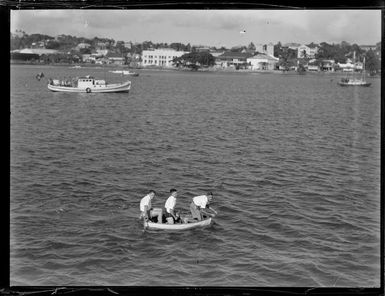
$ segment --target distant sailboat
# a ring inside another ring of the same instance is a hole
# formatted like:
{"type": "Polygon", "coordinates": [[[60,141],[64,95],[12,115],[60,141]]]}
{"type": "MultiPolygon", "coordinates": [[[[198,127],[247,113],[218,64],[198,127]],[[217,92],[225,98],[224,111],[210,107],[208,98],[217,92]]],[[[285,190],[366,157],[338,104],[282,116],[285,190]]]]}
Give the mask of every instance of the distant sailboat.
{"type": "MultiPolygon", "coordinates": [[[[367,87],[371,85],[371,83],[366,82],[366,77],[365,62],[365,58],[364,56],[363,65],[363,70],[360,78],[356,78],[354,75],[354,74],[350,77],[346,76],[345,78],[341,78],[341,80],[337,83],[341,86],[363,86],[367,87]]],[[[355,51],[354,53],[354,61],[355,59],[355,51]]]]}

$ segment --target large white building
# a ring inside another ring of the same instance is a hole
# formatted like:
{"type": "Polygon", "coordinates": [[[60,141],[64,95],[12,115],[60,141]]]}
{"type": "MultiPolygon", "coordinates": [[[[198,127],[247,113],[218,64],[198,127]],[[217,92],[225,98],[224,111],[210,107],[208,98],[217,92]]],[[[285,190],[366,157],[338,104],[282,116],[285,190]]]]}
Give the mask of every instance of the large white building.
{"type": "Polygon", "coordinates": [[[166,49],[144,50],[143,49],[142,56],[142,66],[146,67],[147,66],[171,67],[174,66],[172,62],[174,58],[179,57],[189,52],[182,51],[178,51],[171,49],[166,49]]]}
{"type": "Polygon", "coordinates": [[[249,64],[249,68],[252,70],[274,70],[279,60],[279,58],[275,58],[274,56],[263,53],[259,53],[255,55],[255,56],[247,58],[247,63],[249,64]]]}

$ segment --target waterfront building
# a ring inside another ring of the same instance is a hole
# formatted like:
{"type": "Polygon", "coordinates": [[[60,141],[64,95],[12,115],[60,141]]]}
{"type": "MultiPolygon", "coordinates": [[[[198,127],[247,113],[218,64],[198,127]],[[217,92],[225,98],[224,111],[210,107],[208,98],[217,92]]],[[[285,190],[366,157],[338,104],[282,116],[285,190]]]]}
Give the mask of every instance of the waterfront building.
{"type": "Polygon", "coordinates": [[[111,61],[106,57],[102,57],[100,58],[96,58],[95,60],[95,64],[101,64],[99,65],[114,63],[111,61]]]}
{"type": "Polygon", "coordinates": [[[82,57],[82,61],[85,62],[89,61],[91,56],[91,54],[84,54],[80,57],[82,57]]]}
{"type": "Polygon", "coordinates": [[[339,68],[342,69],[343,72],[347,72],[362,71],[363,69],[363,63],[361,62],[355,62],[350,59],[349,59],[345,62],[347,63],[338,63],[339,68]]]}
{"type": "Polygon", "coordinates": [[[249,64],[249,68],[252,70],[272,70],[276,69],[276,66],[279,60],[279,58],[277,58],[271,55],[264,53],[257,53],[257,54],[251,57],[247,58],[247,63],[249,64]]]}
{"type": "Polygon", "coordinates": [[[309,64],[307,67],[307,71],[313,72],[317,72],[321,70],[320,69],[319,65],[313,64],[309,64]]]}
{"type": "Polygon", "coordinates": [[[233,52],[229,51],[219,55],[216,59],[216,66],[222,68],[226,68],[230,67],[235,68],[241,68],[239,67],[247,68],[247,59],[253,55],[249,53],[233,52]]]}
{"type": "Polygon", "coordinates": [[[108,63],[120,65],[123,65],[125,62],[125,56],[124,58],[121,54],[109,52],[108,54],[107,52],[106,58],[108,61],[108,63]]]}
{"type": "Polygon", "coordinates": [[[88,63],[96,63],[96,61],[102,58],[102,56],[96,53],[93,53],[89,54],[83,54],[82,57],[82,61],[88,63]]]}
{"type": "Polygon", "coordinates": [[[321,70],[324,71],[334,71],[335,63],[335,61],[333,60],[322,60],[321,63],[321,70]]]}
{"type": "Polygon", "coordinates": [[[343,72],[353,72],[354,70],[354,65],[350,59],[348,59],[346,63],[338,63],[339,68],[342,69],[343,72]]]}
{"type": "Polygon", "coordinates": [[[169,67],[173,67],[173,62],[172,62],[174,58],[180,57],[189,52],[181,51],[177,51],[173,49],[167,48],[163,49],[143,50],[142,55],[142,66],[145,67],[150,66],[169,67]]]}

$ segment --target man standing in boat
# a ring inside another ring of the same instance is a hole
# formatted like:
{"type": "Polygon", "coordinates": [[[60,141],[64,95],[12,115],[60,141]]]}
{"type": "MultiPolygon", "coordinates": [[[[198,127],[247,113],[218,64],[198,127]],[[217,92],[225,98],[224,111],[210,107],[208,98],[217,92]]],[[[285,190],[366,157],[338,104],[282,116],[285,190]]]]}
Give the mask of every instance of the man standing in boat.
{"type": "Polygon", "coordinates": [[[192,214],[192,218],[197,220],[200,221],[203,219],[203,215],[208,215],[210,216],[213,215],[205,211],[202,211],[202,209],[208,209],[217,214],[217,213],[214,209],[209,207],[209,205],[213,198],[213,196],[212,192],[208,192],[206,195],[202,195],[194,197],[190,205],[190,210],[192,214]]]}
{"type": "Polygon", "coordinates": [[[157,222],[161,224],[162,222],[162,217],[163,213],[162,209],[158,208],[152,208],[151,200],[154,198],[156,194],[154,190],[150,190],[147,195],[142,198],[140,202],[140,209],[141,213],[140,218],[144,218],[145,222],[154,217],[157,217],[158,221],[157,222]]]}
{"type": "Polygon", "coordinates": [[[177,190],[173,188],[174,189],[170,189],[170,194],[171,194],[167,200],[166,199],[165,208],[165,215],[166,219],[172,222],[172,224],[179,221],[179,215],[176,213],[175,208],[176,203],[177,199],[177,190]],[[167,219],[170,218],[172,219],[167,219]]]}

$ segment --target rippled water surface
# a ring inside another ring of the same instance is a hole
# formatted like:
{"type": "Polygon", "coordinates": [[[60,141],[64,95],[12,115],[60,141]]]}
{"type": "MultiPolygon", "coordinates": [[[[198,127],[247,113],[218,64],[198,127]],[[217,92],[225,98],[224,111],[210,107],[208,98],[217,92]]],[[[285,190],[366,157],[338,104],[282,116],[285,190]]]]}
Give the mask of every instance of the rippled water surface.
{"type": "Polygon", "coordinates": [[[344,88],[337,85],[338,75],[304,75],[224,73],[200,73],[142,70],[139,77],[131,77],[132,89],[129,94],[76,94],[54,93],[47,90],[45,78],[76,76],[89,74],[112,81],[122,80],[121,76],[93,68],[18,66],[11,66],[11,238],[11,285],[49,285],[274,286],[357,286],[372,287],[380,285],[380,80],[371,79],[372,86],[368,88],[344,88]],[[178,233],[144,232],[139,220],[139,202],[149,188],[159,193],[153,202],[153,206],[163,206],[171,187],[177,188],[179,193],[177,206],[187,211],[192,197],[211,189],[214,193],[214,207],[219,213],[212,227],[178,233]],[[37,72],[43,72],[46,77],[40,82],[35,79],[37,72]]]}

